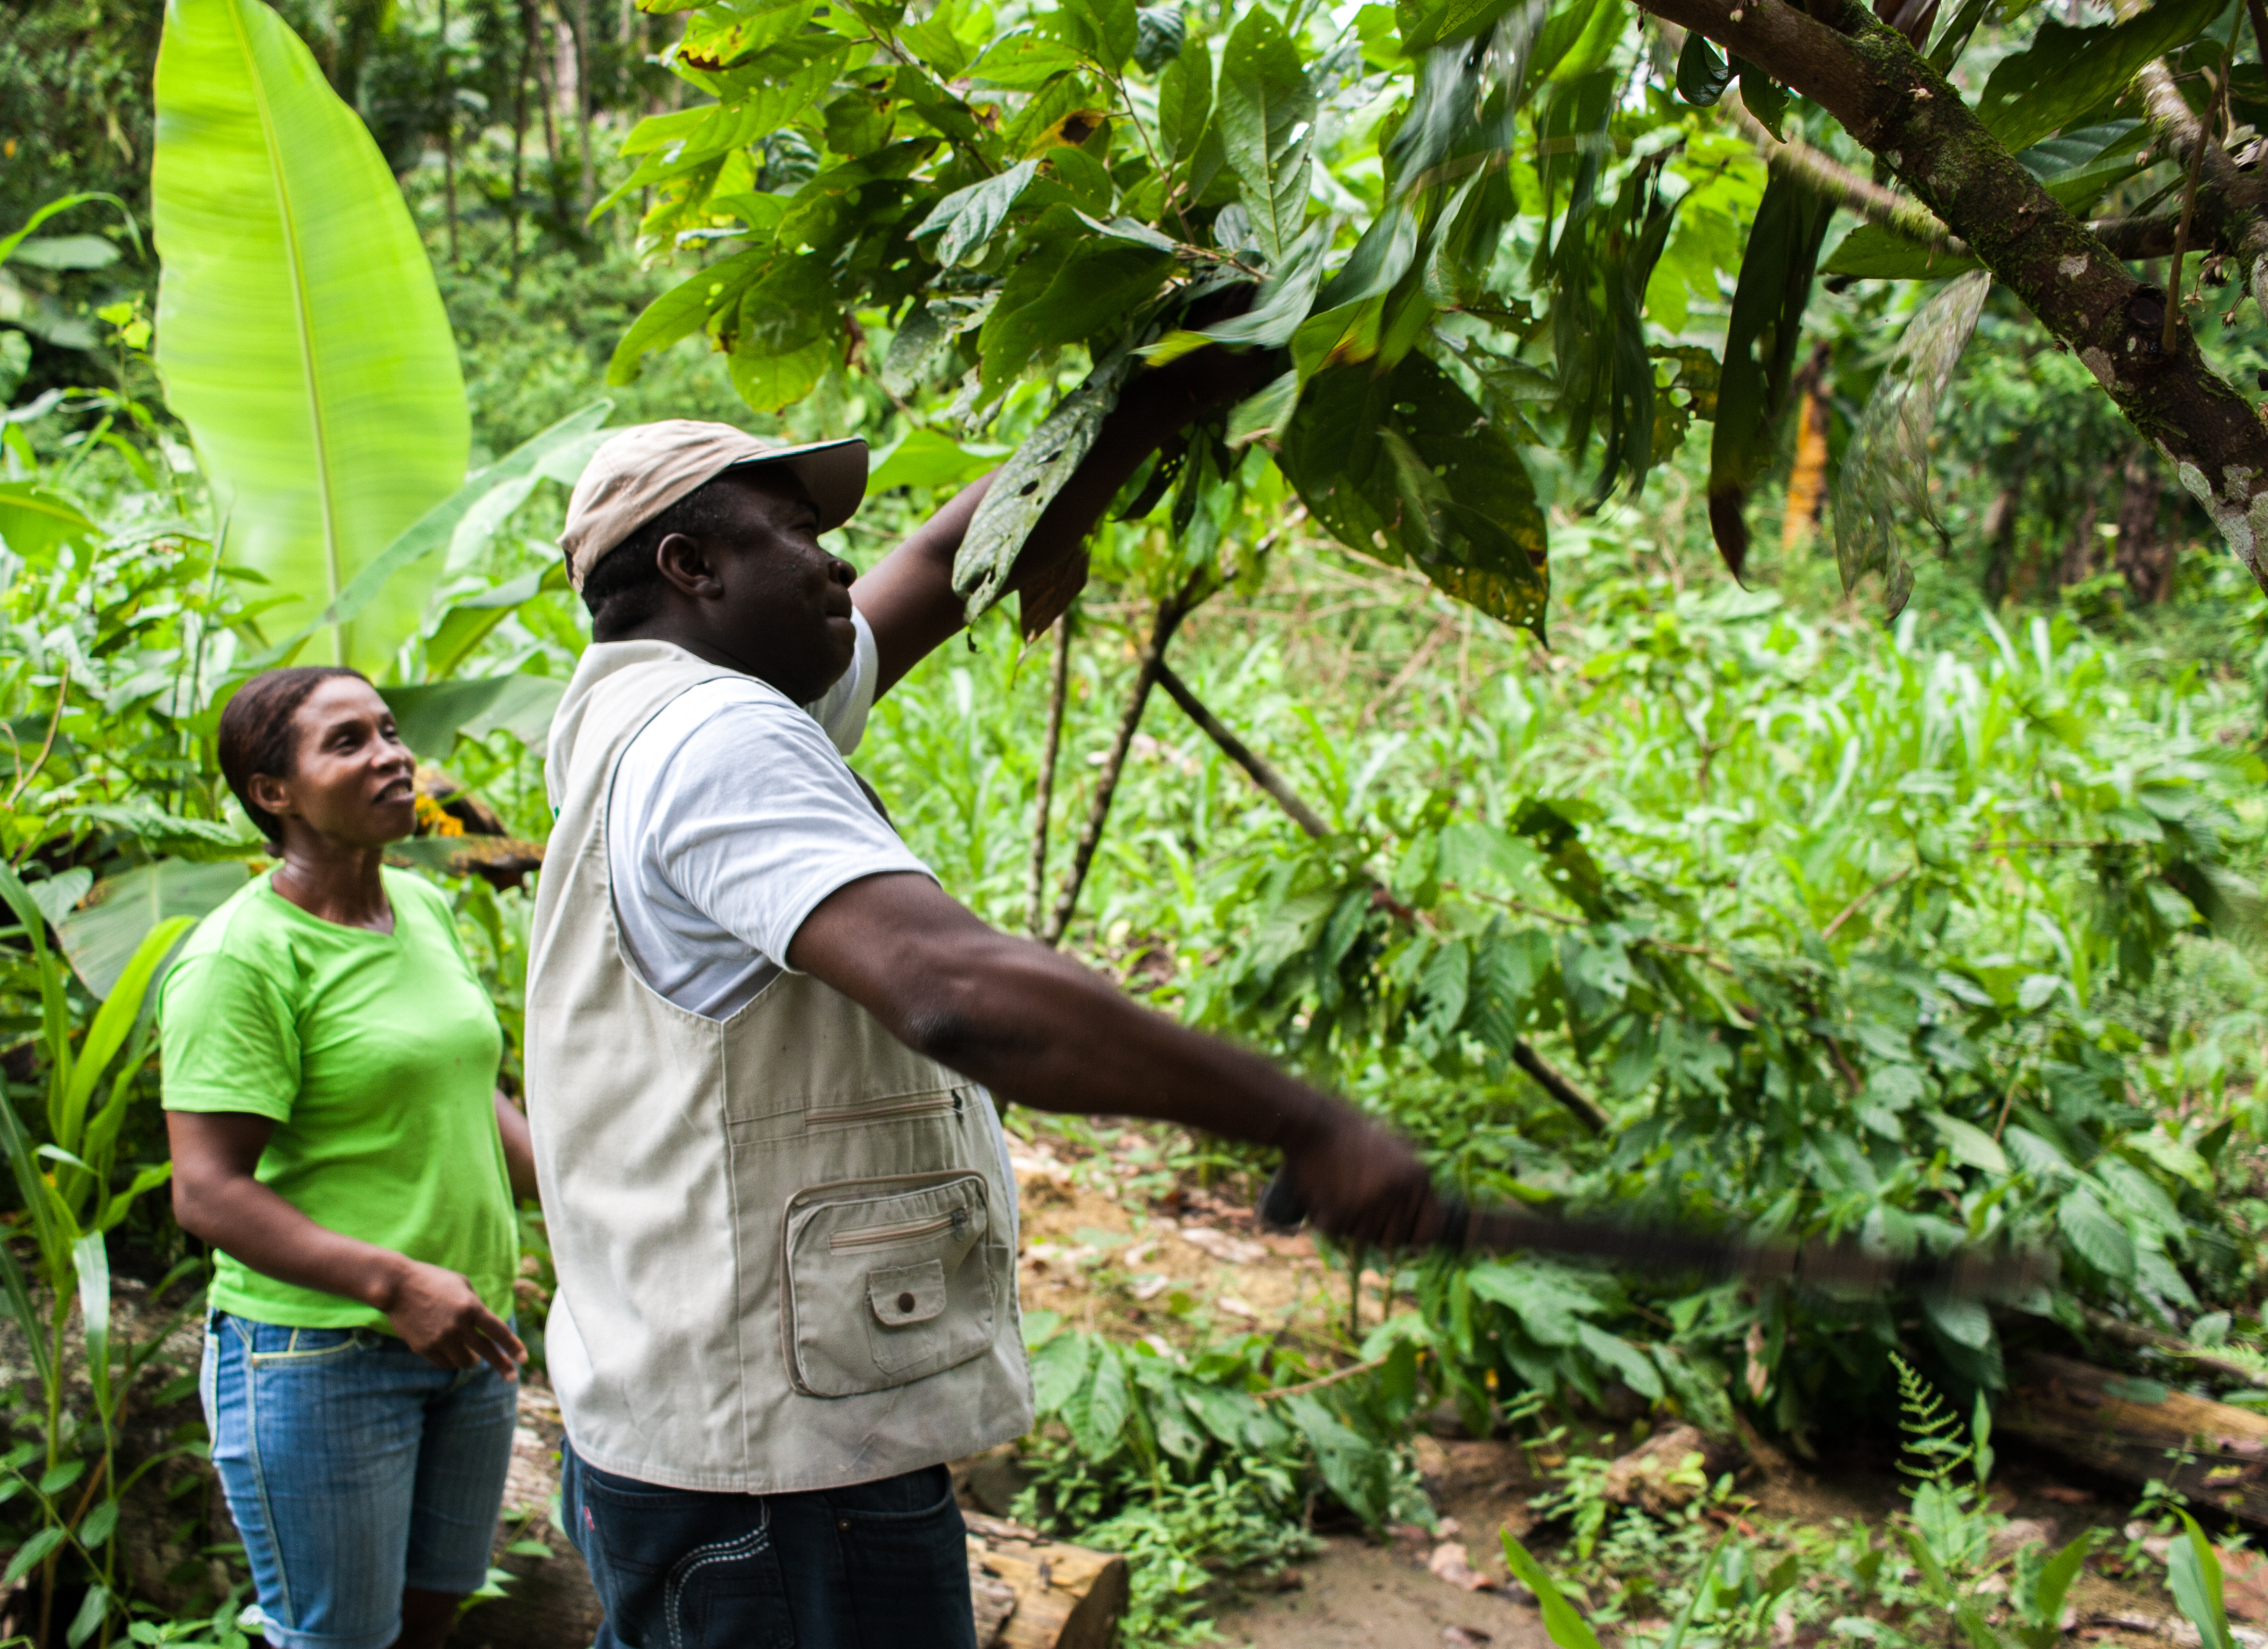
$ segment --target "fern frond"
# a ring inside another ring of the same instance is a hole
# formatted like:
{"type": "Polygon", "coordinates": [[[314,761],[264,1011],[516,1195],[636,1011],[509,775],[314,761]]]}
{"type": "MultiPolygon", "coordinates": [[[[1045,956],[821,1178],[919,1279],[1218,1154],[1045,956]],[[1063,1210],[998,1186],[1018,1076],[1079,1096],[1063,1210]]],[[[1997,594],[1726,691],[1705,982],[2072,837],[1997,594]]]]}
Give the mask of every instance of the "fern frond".
{"type": "Polygon", "coordinates": [[[1890,1358],[1898,1377],[1903,1439],[1898,1467],[1900,1472],[1928,1482],[1947,1483],[1952,1473],[1973,1458],[1974,1447],[1964,1439],[1959,1420],[1932,1386],[1904,1358],[1892,1352],[1890,1358]]]}

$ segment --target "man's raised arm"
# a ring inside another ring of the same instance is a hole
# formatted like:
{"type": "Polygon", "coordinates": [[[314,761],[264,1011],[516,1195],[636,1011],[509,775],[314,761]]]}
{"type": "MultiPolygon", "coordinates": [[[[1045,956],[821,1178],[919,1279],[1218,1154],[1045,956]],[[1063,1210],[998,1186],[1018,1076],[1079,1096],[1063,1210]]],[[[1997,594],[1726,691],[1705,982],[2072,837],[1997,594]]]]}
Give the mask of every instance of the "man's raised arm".
{"type": "MultiPolygon", "coordinates": [[[[1282,368],[1279,356],[1267,350],[1235,355],[1216,345],[1131,378],[1086,458],[1035,524],[1007,587],[1014,591],[1079,550],[1119,490],[1152,452],[1193,420],[1251,394],[1282,368]]],[[[878,697],[964,625],[962,601],[952,588],[952,566],[974,514],[994,478],[990,474],[965,488],[852,585],[852,598],[874,633],[879,658],[878,697]]]]}
{"type": "Polygon", "coordinates": [[[1099,975],[1040,944],[996,932],[920,874],[896,873],[873,876],[839,887],[806,917],[789,948],[788,962],[857,1001],[907,1045],[982,1083],[1003,1099],[1038,1109],[1147,1117],[1281,1148],[1292,1182],[1316,1223],[1331,1234],[1388,1248],[1432,1239],[1440,1218],[1425,1171],[1406,1144],[1346,1105],[1281,1072],[1264,1060],[1138,1005],[1099,975]]]}

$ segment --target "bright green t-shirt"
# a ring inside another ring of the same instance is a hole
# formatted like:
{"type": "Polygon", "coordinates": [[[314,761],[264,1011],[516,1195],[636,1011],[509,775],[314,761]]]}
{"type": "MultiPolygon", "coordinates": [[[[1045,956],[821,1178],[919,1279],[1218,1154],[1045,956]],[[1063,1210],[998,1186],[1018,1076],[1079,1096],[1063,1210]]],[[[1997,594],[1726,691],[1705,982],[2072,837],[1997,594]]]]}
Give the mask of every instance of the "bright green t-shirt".
{"type": "MultiPolygon", "coordinates": [[[[492,1004],[462,951],[446,902],[417,878],[387,870],[382,879],[395,919],[391,935],[328,923],[298,908],[258,878],[200,923],[164,983],[160,1006],[164,1107],[175,1111],[249,1113],[276,1123],[255,1176],[321,1226],[461,1273],[499,1316],[510,1314],[517,1247],[513,1207],[492,1099],[503,1042],[492,1004]]],[[[384,1314],[350,1299],[269,1277],[217,1250],[211,1304],[247,1319],[293,1327],[389,1329],[384,1314]]]]}

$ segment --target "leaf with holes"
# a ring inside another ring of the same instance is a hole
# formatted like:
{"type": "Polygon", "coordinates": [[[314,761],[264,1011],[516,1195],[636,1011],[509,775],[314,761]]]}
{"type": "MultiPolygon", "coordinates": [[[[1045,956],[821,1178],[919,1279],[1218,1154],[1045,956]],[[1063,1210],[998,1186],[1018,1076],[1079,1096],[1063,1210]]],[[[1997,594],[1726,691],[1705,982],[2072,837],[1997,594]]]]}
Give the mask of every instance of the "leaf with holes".
{"type": "MultiPolygon", "coordinates": [[[[1092,447],[1116,399],[1133,357],[1123,350],[1098,366],[1027,438],[1000,470],[974,516],[954,560],[953,583],[971,622],[1001,599],[1029,534],[1092,447]]],[[[1040,615],[1028,612],[1022,615],[1027,636],[1042,633],[1056,615],[1035,625],[1040,615]]]]}
{"type": "Polygon", "coordinates": [[[1916,525],[1937,527],[1938,517],[1928,482],[1928,450],[1939,401],[1975,329],[1993,279],[1989,270],[1977,270],[1948,283],[1909,321],[1864,410],[1845,453],[1834,501],[1836,559],[1846,593],[1870,571],[1884,575],[1886,617],[1902,612],[1912,587],[1912,574],[1899,543],[1901,529],[1916,525]]]}
{"type": "Polygon", "coordinates": [[[1359,364],[1329,368],[1314,377],[1285,432],[1279,461],[1316,519],[1350,547],[1413,565],[1439,587],[1506,622],[1542,631],[1547,588],[1546,526],[1528,473],[1517,453],[1460,386],[1423,354],[1410,354],[1382,379],[1359,364]]]}

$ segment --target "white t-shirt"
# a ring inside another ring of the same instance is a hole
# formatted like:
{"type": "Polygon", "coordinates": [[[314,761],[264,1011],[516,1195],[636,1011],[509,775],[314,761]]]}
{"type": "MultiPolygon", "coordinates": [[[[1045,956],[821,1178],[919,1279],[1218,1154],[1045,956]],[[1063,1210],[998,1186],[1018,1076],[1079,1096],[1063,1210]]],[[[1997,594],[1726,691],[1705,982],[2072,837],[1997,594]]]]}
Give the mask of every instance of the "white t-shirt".
{"type": "Polygon", "coordinates": [[[734,674],[688,689],[638,732],[622,756],[608,805],[609,868],[618,924],[630,960],[646,983],[675,1005],[711,1019],[730,1018],[783,970],[788,946],[808,913],[836,888],[869,875],[902,871],[932,876],[869,799],[843,759],[861,740],[879,676],[875,640],[864,614],[854,614],[857,644],[851,667],[820,702],[801,707],[756,678],[734,674]]]}

